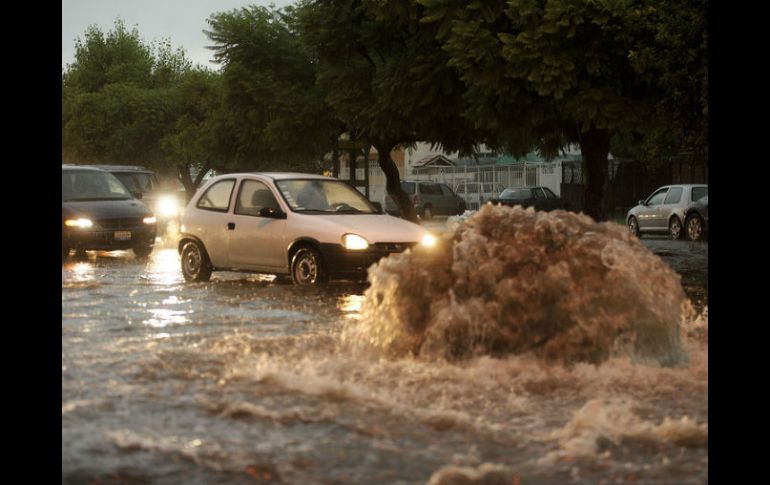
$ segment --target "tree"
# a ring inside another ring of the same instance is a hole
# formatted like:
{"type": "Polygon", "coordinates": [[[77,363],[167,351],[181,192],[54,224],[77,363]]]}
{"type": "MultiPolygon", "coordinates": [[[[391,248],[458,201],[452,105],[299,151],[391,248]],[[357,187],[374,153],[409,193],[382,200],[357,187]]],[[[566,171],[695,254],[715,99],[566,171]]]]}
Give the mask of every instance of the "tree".
{"type": "Polygon", "coordinates": [[[434,142],[447,149],[469,151],[478,137],[473,127],[458,115],[459,97],[458,82],[453,70],[447,66],[447,59],[434,38],[419,28],[418,8],[409,1],[382,2],[362,0],[304,0],[297,8],[298,23],[309,48],[314,49],[318,62],[318,81],[327,93],[327,100],[340,120],[347,126],[352,139],[359,139],[375,147],[379,157],[378,162],[386,176],[386,189],[406,219],[417,221],[416,215],[407,194],[401,189],[399,172],[390,154],[395,147],[420,141],[434,142]]]}
{"type": "Polygon", "coordinates": [[[181,49],[174,51],[168,42],[148,44],[140,38],[137,29],[128,30],[121,20],[116,20],[114,29],[105,34],[96,26],[88,27],[84,40],[77,39],[75,61],[66,68],[62,78],[62,145],[63,161],[84,162],[139,163],[163,169],[167,166],[162,141],[174,127],[181,101],[177,85],[191,66],[181,49]]]}
{"type": "Polygon", "coordinates": [[[230,158],[223,160],[225,170],[245,167],[264,169],[318,171],[324,154],[331,150],[342,129],[324,100],[325,95],[316,82],[316,65],[301,38],[292,17],[292,9],[285,10],[268,7],[253,6],[212,15],[208,21],[211,28],[206,33],[213,42],[214,58],[223,65],[223,101],[237,140],[237,148],[230,158]]]}
{"type": "Polygon", "coordinates": [[[613,135],[648,125],[663,126],[658,108],[663,97],[652,81],[655,63],[647,65],[634,58],[634,52],[648,37],[640,35],[640,28],[662,1],[584,0],[501,0],[462,2],[451,0],[415,0],[423,8],[422,23],[435,24],[437,36],[467,90],[464,97],[466,116],[483,120],[498,142],[515,154],[528,146],[538,147],[546,156],[567,143],[579,143],[585,164],[587,179],[585,198],[587,213],[597,219],[603,219],[602,201],[607,175],[607,159],[613,135]]]}

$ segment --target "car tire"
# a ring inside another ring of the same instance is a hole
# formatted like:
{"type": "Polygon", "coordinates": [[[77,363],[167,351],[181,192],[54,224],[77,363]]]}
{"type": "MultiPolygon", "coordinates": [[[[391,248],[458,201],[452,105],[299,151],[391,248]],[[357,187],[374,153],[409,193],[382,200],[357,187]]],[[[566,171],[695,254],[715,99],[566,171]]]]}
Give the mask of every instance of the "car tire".
{"type": "Polygon", "coordinates": [[[432,209],[430,206],[426,206],[423,210],[423,219],[426,220],[431,220],[433,217],[432,209]]]}
{"type": "Polygon", "coordinates": [[[204,248],[197,242],[191,241],[184,244],[181,254],[181,265],[183,275],[186,281],[190,282],[209,281],[212,271],[210,260],[204,248]]]}
{"type": "Polygon", "coordinates": [[[703,225],[703,221],[699,214],[695,213],[689,216],[686,221],[685,226],[685,234],[687,239],[691,241],[697,241],[703,239],[704,235],[703,225]]]}
{"type": "Polygon", "coordinates": [[[669,234],[672,240],[679,240],[683,238],[684,234],[681,221],[678,217],[675,216],[670,219],[669,225],[669,234]]]}
{"type": "Polygon", "coordinates": [[[150,246],[136,246],[132,248],[132,250],[137,258],[144,258],[150,255],[153,250],[153,245],[148,245],[150,246]]]}
{"type": "Polygon", "coordinates": [[[315,248],[308,246],[303,246],[296,251],[292,258],[291,265],[291,277],[294,284],[299,285],[313,285],[326,282],[328,277],[319,253],[315,248]]]}
{"type": "Polygon", "coordinates": [[[639,238],[641,238],[641,233],[637,219],[633,216],[631,216],[628,220],[627,226],[630,233],[639,238]]]}

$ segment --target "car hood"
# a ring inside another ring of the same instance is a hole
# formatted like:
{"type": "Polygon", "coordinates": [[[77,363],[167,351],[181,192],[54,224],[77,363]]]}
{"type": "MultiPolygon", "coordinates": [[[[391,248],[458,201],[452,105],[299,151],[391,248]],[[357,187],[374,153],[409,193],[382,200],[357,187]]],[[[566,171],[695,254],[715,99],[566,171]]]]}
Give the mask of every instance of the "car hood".
{"type": "Polygon", "coordinates": [[[325,236],[321,242],[339,243],[342,235],[348,233],[354,233],[367,239],[370,244],[385,242],[419,242],[428,231],[419,225],[402,219],[382,214],[351,214],[329,215],[310,215],[300,214],[303,225],[307,224],[325,236]]]}
{"type": "Polygon", "coordinates": [[[127,200],[108,200],[86,201],[62,201],[62,211],[69,216],[74,216],[89,217],[95,219],[137,217],[144,217],[152,214],[143,203],[135,199],[127,200]]]}

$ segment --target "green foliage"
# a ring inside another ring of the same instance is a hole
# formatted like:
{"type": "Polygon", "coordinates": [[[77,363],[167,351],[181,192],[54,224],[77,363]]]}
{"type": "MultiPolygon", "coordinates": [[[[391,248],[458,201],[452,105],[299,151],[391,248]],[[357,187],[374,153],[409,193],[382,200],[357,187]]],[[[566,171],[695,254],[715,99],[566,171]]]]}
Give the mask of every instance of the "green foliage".
{"type": "Polygon", "coordinates": [[[226,106],[233,125],[237,126],[237,149],[230,163],[238,165],[249,164],[254,168],[271,168],[316,170],[316,160],[331,149],[333,141],[339,133],[339,122],[334,118],[324,100],[325,94],[316,83],[316,65],[295,27],[292,9],[284,10],[253,6],[212,15],[208,22],[211,27],[207,34],[214,44],[215,57],[223,66],[223,102],[226,106]]]}

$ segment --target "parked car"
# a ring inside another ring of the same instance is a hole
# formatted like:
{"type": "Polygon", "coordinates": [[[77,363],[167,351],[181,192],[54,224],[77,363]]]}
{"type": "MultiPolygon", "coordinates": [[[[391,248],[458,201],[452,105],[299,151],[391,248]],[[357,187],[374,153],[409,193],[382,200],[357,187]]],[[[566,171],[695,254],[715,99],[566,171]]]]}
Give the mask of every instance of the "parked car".
{"type": "Polygon", "coordinates": [[[117,177],[129,190],[136,197],[142,200],[145,205],[152,210],[158,219],[159,227],[164,227],[169,221],[177,219],[184,205],[185,198],[183,190],[169,190],[162,187],[154,171],[141,166],[111,165],[94,165],[94,167],[108,171],[117,177]]]}
{"type": "Polygon", "coordinates": [[[71,251],[132,249],[137,256],[144,257],[150,254],[154,245],[156,234],[156,218],[152,213],[141,201],[137,200],[115,176],[106,171],[91,167],[68,165],[62,165],[62,263],[71,251]]]}
{"type": "MultiPolygon", "coordinates": [[[[417,214],[423,219],[427,220],[431,219],[434,215],[457,215],[461,214],[465,211],[467,206],[464,199],[455,194],[449,186],[443,183],[430,182],[426,181],[401,181],[401,188],[408,194],[417,214]]],[[[390,196],[386,196],[386,200],[385,209],[388,214],[396,215],[400,215],[400,210],[390,196]]]]}
{"type": "Polygon", "coordinates": [[[527,187],[523,188],[506,188],[499,196],[489,200],[493,204],[499,204],[512,206],[519,205],[523,207],[533,207],[537,210],[549,211],[557,209],[566,209],[566,204],[564,200],[559,197],[547,187],[527,187]]]}
{"type": "MultiPolygon", "coordinates": [[[[627,226],[630,232],[640,237],[645,233],[669,234],[672,239],[680,239],[684,237],[686,231],[683,230],[684,225],[692,214],[692,204],[708,196],[708,185],[686,184],[684,185],[667,185],[655,190],[646,200],[640,200],[638,205],[628,211],[626,218],[627,226]]],[[[700,219],[704,224],[708,219],[700,219]]]]}
{"type": "Polygon", "coordinates": [[[383,257],[417,245],[429,247],[435,244],[435,238],[419,225],[385,214],[353,187],[338,179],[318,175],[287,173],[240,173],[221,175],[213,178],[197,191],[183,212],[178,249],[181,255],[182,272],[187,281],[208,281],[213,270],[254,272],[290,276],[296,285],[314,284],[338,277],[362,278],[369,266],[383,257]]]}
{"type": "Polygon", "coordinates": [[[708,234],[708,194],[696,201],[692,202],[685,211],[685,237],[691,241],[695,241],[707,238],[708,234]]]}
{"type": "Polygon", "coordinates": [[[505,188],[502,184],[498,183],[484,182],[470,182],[465,181],[455,184],[454,190],[457,195],[463,198],[466,202],[468,209],[477,210],[487,201],[498,196],[505,188]]]}

